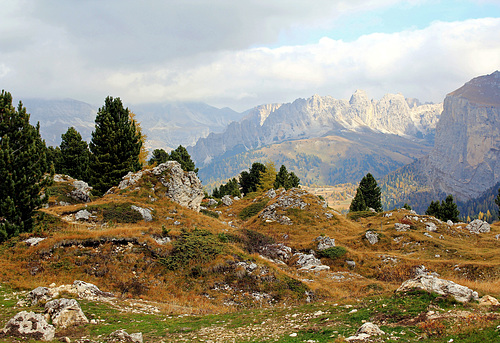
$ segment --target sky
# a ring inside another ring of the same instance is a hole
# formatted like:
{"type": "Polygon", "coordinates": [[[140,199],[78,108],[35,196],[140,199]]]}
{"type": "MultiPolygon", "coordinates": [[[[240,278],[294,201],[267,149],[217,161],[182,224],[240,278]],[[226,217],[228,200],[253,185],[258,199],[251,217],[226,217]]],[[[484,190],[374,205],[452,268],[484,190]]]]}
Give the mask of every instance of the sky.
{"type": "Polygon", "coordinates": [[[441,102],[446,95],[474,77],[491,73],[500,68],[500,0],[246,0],[142,0],[3,0],[0,15],[0,88],[7,90],[16,98],[70,98],[101,106],[108,95],[121,98],[125,104],[183,101],[203,102],[218,107],[227,107],[242,111],[261,104],[290,102],[297,98],[307,98],[315,94],[347,100],[356,89],[363,89],[375,100],[387,93],[398,93],[427,102],[441,102]]]}

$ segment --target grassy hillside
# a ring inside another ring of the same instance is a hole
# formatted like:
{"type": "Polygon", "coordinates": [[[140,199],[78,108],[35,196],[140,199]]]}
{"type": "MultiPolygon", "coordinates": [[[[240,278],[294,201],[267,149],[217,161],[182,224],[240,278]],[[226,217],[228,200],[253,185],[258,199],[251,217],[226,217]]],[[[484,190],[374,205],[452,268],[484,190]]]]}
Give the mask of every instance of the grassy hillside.
{"type": "Polygon", "coordinates": [[[229,152],[213,161],[208,165],[200,169],[199,174],[205,185],[215,184],[220,181],[238,175],[241,171],[249,168],[253,162],[273,161],[278,165],[285,165],[289,171],[293,171],[301,180],[301,185],[334,185],[346,183],[357,183],[366,173],[371,172],[376,178],[380,178],[428,153],[430,146],[425,141],[411,141],[398,136],[381,134],[370,131],[362,132],[349,132],[345,131],[319,138],[290,141],[263,147],[252,151],[246,151],[242,148],[234,152],[229,152]]]}
{"type": "MultiPolygon", "coordinates": [[[[151,186],[145,183],[136,188],[107,195],[90,203],[50,207],[39,212],[35,233],[11,239],[0,246],[0,323],[4,323],[21,309],[14,304],[30,290],[40,286],[70,284],[77,279],[96,284],[101,290],[114,293],[116,297],[107,302],[79,300],[86,315],[100,322],[58,332],[60,337],[98,341],[114,330],[123,328],[130,332],[143,332],[146,342],[202,341],[227,342],[301,342],[311,340],[321,342],[341,341],[354,333],[364,321],[376,322],[387,334],[378,341],[431,342],[446,342],[453,338],[459,342],[493,341],[499,337],[494,328],[500,324],[500,309],[483,307],[475,303],[463,305],[451,299],[417,292],[404,296],[393,292],[401,283],[414,275],[416,268],[422,265],[448,279],[477,290],[481,296],[487,294],[500,298],[500,241],[494,237],[500,233],[500,224],[493,225],[491,233],[478,235],[470,234],[463,225],[448,226],[429,217],[414,215],[405,210],[383,213],[355,213],[346,217],[325,206],[321,199],[304,191],[291,190],[272,199],[263,194],[251,194],[227,207],[219,203],[199,213],[184,208],[166,199],[155,200],[150,196],[151,186]],[[311,272],[298,270],[294,256],[282,263],[268,247],[282,243],[297,252],[307,253],[318,248],[315,239],[323,236],[335,238],[336,252],[321,258],[322,263],[330,267],[329,271],[311,272]],[[130,209],[132,204],[151,209],[154,219],[148,223],[130,209]],[[73,215],[84,208],[94,216],[88,221],[77,221],[73,215]],[[364,237],[368,230],[379,234],[379,242],[373,245],[364,237]],[[22,241],[31,236],[47,238],[32,247],[22,241]],[[273,218],[289,218],[287,224],[261,217],[263,213],[272,213],[273,218]],[[410,224],[410,230],[401,233],[394,228],[396,223],[410,224]],[[425,228],[429,220],[437,224],[437,232],[428,233],[425,228]],[[280,206],[280,196],[286,197],[288,206],[280,206]],[[434,320],[425,314],[430,311],[438,313],[434,320]]],[[[44,308],[32,306],[28,310],[42,312],[44,308]]],[[[3,337],[0,341],[9,342],[13,340],[3,337]]]]}

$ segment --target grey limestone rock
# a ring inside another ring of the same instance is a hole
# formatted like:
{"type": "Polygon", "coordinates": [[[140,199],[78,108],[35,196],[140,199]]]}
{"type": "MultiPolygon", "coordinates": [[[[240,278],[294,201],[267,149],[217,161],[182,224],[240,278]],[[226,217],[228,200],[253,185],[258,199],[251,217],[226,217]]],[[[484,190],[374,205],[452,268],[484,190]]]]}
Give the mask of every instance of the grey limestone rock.
{"type": "Polygon", "coordinates": [[[379,235],[376,233],[372,231],[367,231],[365,234],[366,239],[368,240],[370,244],[374,245],[375,244],[379,241],[379,235]]]}
{"type": "Polygon", "coordinates": [[[124,330],[116,330],[109,335],[106,340],[107,343],[141,343],[143,342],[143,338],[142,333],[135,333],[129,334],[124,330]]]}
{"type": "Polygon", "coordinates": [[[317,250],[324,250],[333,247],[335,247],[335,239],[333,239],[327,236],[320,236],[313,240],[317,242],[317,250]]]}
{"type": "Polygon", "coordinates": [[[316,258],[313,254],[309,254],[297,253],[293,255],[298,257],[296,264],[300,267],[299,270],[304,271],[314,271],[314,272],[326,270],[330,270],[330,267],[322,264],[320,260],[316,258]]]}
{"type": "Polygon", "coordinates": [[[23,241],[25,243],[30,246],[34,246],[41,242],[42,241],[46,239],[46,238],[37,237],[33,237],[28,239],[27,239],[23,241]]]}
{"type": "Polygon", "coordinates": [[[486,222],[479,219],[475,219],[466,226],[466,229],[470,231],[472,233],[480,234],[481,233],[486,233],[490,232],[491,226],[490,228],[490,224],[486,222]]]}
{"type": "Polygon", "coordinates": [[[233,203],[233,201],[229,195],[224,195],[226,196],[223,196],[221,200],[224,205],[227,206],[231,206],[233,203]]]}
{"type": "Polygon", "coordinates": [[[454,297],[458,302],[468,302],[472,300],[478,300],[478,293],[464,286],[460,285],[448,280],[441,279],[432,275],[425,274],[421,274],[412,279],[406,281],[398,288],[396,292],[406,292],[415,289],[425,290],[424,291],[437,293],[445,296],[449,295],[454,297]]]}
{"type": "Polygon", "coordinates": [[[61,298],[50,301],[45,304],[45,313],[49,316],[51,320],[53,325],[59,328],[64,328],[68,327],[81,325],[89,323],[89,321],[83,312],[78,302],[74,299],[61,298]]]}
{"type": "Polygon", "coordinates": [[[145,221],[152,221],[153,219],[153,217],[150,209],[144,208],[137,206],[133,205],[132,204],[131,209],[136,211],[140,213],[145,221]]]}
{"type": "Polygon", "coordinates": [[[17,314],[11,319],[7,323],[3,329],[3,333],[7,336],[20,337],[27,339],[33,339],[47,341],[53,340],[55,335],[55,326],[48,324],[43,315],[32,312],[22,311],[17,314]]]}
{"type": "Polygon", "coordinates": [[[73,182],[73,186],[75,189],[70,192],[69,196],[78,201],[85,202],[90,202],[91,200],[91,193],[92,187],[87,184],[86,182],[80,180],[76,180],[73,182]]]}
{"type": "Polygon", "coordinates": [[[82,210],[81,210],[76,213],[75,214],[75,220],[89,220],[92,216],[92,215],[88,210],[84,209],[82,210]]]}

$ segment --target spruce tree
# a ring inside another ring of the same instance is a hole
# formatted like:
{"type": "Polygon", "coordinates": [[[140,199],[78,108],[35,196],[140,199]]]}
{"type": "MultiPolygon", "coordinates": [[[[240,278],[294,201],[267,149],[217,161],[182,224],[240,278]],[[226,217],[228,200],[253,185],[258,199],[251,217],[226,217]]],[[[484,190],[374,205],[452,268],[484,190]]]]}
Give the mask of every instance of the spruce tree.
{"type": "Polygon", "coordinates": [[[373,208],[377,212],[382,212],[381,196],[381,192],[380,187],[379,188],[375,179],[372,174],[368,173],[362,179],[358,188],[362,191],[363,197],[367,208],[373,208]]]}
{"type": "Polygon", "coordinates": [[[89,181],[90,159],[90,152],[87,144],[82,138],[79,132],[73,127],[69,127],[66,133],[62,134],[62,141],[60,145],[61,159],[60,173],[68,175],[76,179],[87,181],[89,181]]]}
{"type": "Polygon", "coordinates": [[[500,213],[500,187],[498,191],[498,196],[496,197],[495,202],[499,208],[499,215],[500,213]]]}
{"type": "Polygon", "coordinates": [[[51,169],[46,157],[47,148],[39,133],[39,124],[35,127],[29,124],[30,116],[20,101],[17,111],[12,104],[12,97],[10,93],[2,90],[0,97],[0,242],[23,232],[30,232],[33,227],[33,213],[47,201],[47,197],[41,194],[42,190],[52,182],[53,169],[51,169]]]}
{"type": "Polygon", "coordinates": [[[446,221],[450,220],[454,222],[458,222],[460,213],[455,203],[452,195],[448,195],[444,201],[442,201],[440,209],[440,215],[438,218],[444,221],[446,221]]]}
{"type": "Polygon", "coordinates": [[[367,208],[362,191],[359,187],[356,192],[356,194],[351,203],[349,208],[349,212],[367,211],[367,208]]]}
{"type": "Polygon", "coordinates": [[[169,158],[169,154],[163,149],[155,149],[152,154],[152,156],[150,160],[148,162],[149,165],[152,165],[156,163],[156,165],[167,162],[169,158]]]}
{"type": "Polygon", "coordinates": [[[249,172],[245,171],[241,172],[239,184],[240,184],[241,190],[242,193],[247,194],[252,192],[256,192],[260,183],[261,175],[266,172],[266,168],[264,164],[256,162],[251,165],[249,172]]]}
{"type": "Polygon", "coordinates": [[[436,218],[440,218],[441,216],[441,206],[439,201],[431,201],[431,202],[428,208],[425,213],[426,215],[433,216],[436,218]]]}
{"type": "Polygon", "coordinates": [[[198,168],[195,168],[195,164],[192,160],[191,157],[186,148],[181,145],[179,145],[179,147],[171,152],[169,158],[169,160],[179,162],[183,170],[188,171],[193,171],[196,173],[198,172],[198,168]]]}
{"type": "Polygon", "coordinates": [[[91,141],[89,146],[92,154],[90,180],[95,192],[99,195],[103,194],[111,187],[118,185],[124,175],[131,171],[134,172],[141,169],[141,164],[139,160],[140,149],[142,144],[140,134],[137,133],[135,122],[129,119],[129,110],[124,108],[120,98],[115,98],[108,96],[103,107],[99,109],[95,121],[95,131],[93,131],[91,141]]]}

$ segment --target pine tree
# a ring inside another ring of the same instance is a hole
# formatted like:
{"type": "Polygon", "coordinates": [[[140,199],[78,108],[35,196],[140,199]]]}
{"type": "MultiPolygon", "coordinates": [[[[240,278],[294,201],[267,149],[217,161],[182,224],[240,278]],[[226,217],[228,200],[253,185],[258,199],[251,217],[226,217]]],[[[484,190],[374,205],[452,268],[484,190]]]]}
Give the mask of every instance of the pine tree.
{"type": "Polygon", "coordinates": [[[277,189],[281,187],[285,188],[287,190],[294,187],[298,187],[300,183],[300,179],[292,172],[289,173],[284,165],[280,166],[280,170],[276,176],[276,178],[274,184],[274,188],[277,189]]]}
{"type": "Polygon", "coordinates": [[[251,165],[249,172],[245,171],[241,172],[239,184],[240,184],[241,190],[242,193],[246,194],[257,191],[261,176],[266,171],[266,167],[262,163],[256,162],[251,165]]]}
{"type": "Polygon", "coordinates": [[[87,144],[82,138],[79,132],[73,127],[69,127],[66,133],[62,134],[62,141],[60,145],[61,159],[60,173],[68,175],[76,179],[87,181],[89,181],[90,159],[90,152],[87,144]]]}
{"type": "Polygon", "coordinates": [[[2,90],[0,97],[0,242],[23,232],[30,232],[33,227],[33,217],[34,211],[42,206],[47,200],[47,196],[41,196],[41,191],[52,182],[53,168],[52,171],[46,157],[47,148],[39,133],[39,124],[34,128],[29,122],[30,116],[20,102],[17,110],[13,107],[11,94],[2,90]]]}
{"type": "Polygon", "coordinates": [[[499,208],[499,215],[500,213],[500,187],[498,191],[498,196],[496,197],[495,202],[499,208]]]}
{"type": "Polygon", "coordinates": [[[152,165],[156,163],[156,165],[167,162],[169,158],[169,154],[163,149],[155,149],[153,152],[151,159],[148,162],[149,165],[152,165]]]}
{"type": "Polygon", "coordinates": [[[373,176],[369,172],[362,179],[360,183],[358,189],[362,190],[363,198],[367,208],[373,208],[377,212],[382,212],[381,195],[381,190],[373,176]]]}
{"type": "Polygon", "coordinates": [[[198,172],[198,168],[195,168],[195,164],[192,160],[186,148],[181,145],[179,145],[179,147],[171,152],[169,158],[169,160],[179,162],[183,170],[188,171],[193,171],[196,173],[198,172]]]}
{"type": "Polygon", "coordinates": [[[433,216],[438,219],[441,215],[441,206],[439,202],[440,201],[431,201],[431,202],[428,208],[425,213],[426,215],[433,216]]]}
{"type": "Polygon", "coordinates": [[[366,211],[367,209],[362,190],[358,188],[349,208],[349,212],[351,212],[366,211]]]}
{"type": "Polygon", "coordinates": [[[46,156],[48,165],[53,165],[55,173],[61,174],[62,172],[62,156],[61,152],[60,147],[56,146],[57,147],[48,146],[46,152],[46,156]]]}
{"type": "Polygon", "coordinates": [[[108,96],[103,107],[99,109],[95,121],[95,131],[92,132],[92,138],[89,146],[92,153],[91,168],[91,173],[90,177],[92,185],[97,194],[102,194],[112,187],[118,185],[124,175],[131,171],[133,172],[137,171],[142,167],[139,161],[139,157],[141,146],[141,138],[136,129],[135,122],[129,119],[129,110],[124,108],[120,98],[115,98],[108,96]]]}
{"type": "Polygon", "coordinates": [[[446,221],[450,220],[454,222],[458,222],[460,213],[455,203],[452,195],[448,195],[444,201],[442,201],[440,209],[440,215],[438,218],[444,221],[446,221]]]}

